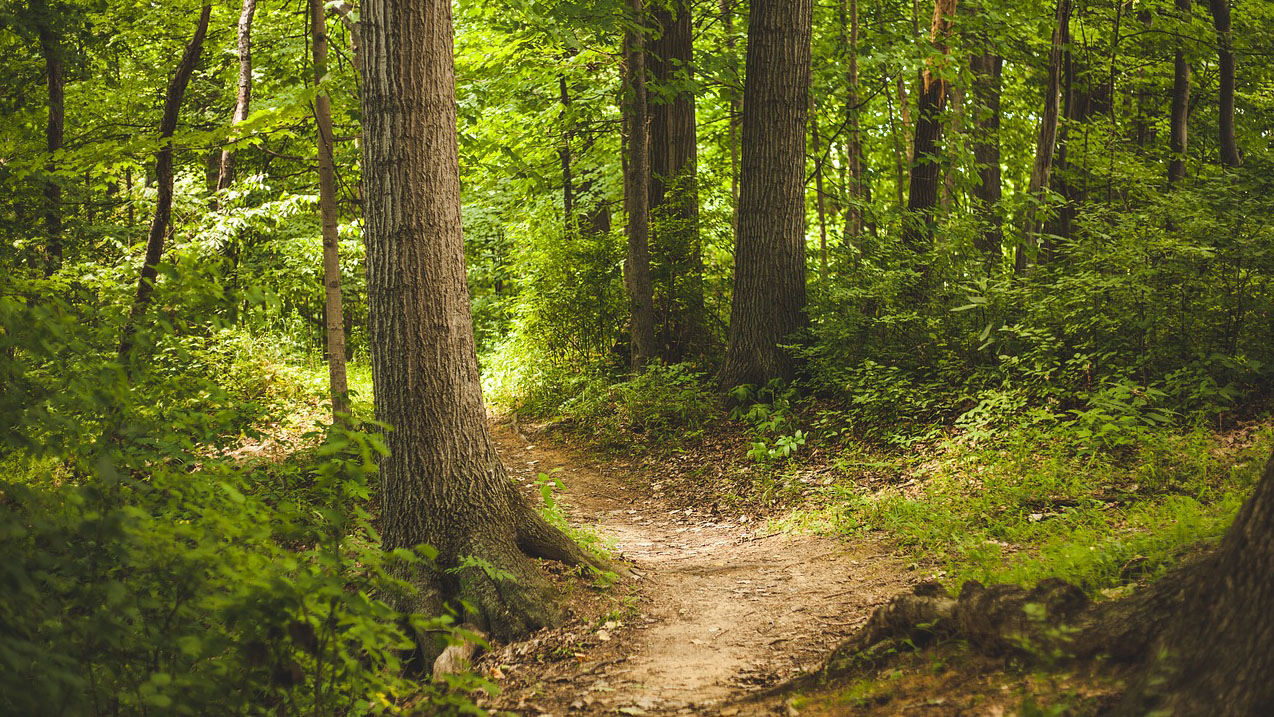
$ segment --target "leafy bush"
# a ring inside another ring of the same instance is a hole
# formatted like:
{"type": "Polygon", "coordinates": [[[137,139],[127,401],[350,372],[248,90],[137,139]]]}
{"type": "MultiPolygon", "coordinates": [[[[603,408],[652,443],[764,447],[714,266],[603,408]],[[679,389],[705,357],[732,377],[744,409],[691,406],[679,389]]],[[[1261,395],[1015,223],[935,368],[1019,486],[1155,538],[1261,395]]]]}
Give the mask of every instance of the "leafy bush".
{"type": "MultiPolygon", "coordinates": [[[[264,492],[251,475],[226,462],[207,462],[193,473],[177,465],[154,465],[149,473],[104,456],[82,481],[57,484],[37,470],[23,483],[0,483],[0,547],[7,556],[0,589],[0,711],[13,714],[209,713],[247,714],[266,709],[320,715],[396,712],[408,697],[436,704],[468,705],[468,701],[444,688],[422,687],[404,673],[402,655],[412,646],[401,616],[384,598],[410,588],[392,578],[392,560],[427,560],[428,554],[382,554],[366,508],[375,455],[383,450],[374,436],[342,432],[323,443],[311,465],[296,470],[306,490],[264,492]]],[[[452,630],[451,617],[410,616],[420,629],[452,630]]]]}
{"type": "Polygon", "coordinates": [[[703,376],[685,364],[668,365],[650,364],[642,373],[611,384],[603,376],[580,381],[569,396],[558,407],[559,415],[576,429],[602,444],[614,447],[623,447],[680,440],[697,434],[701,428],[715,413],[716,397],[706,385],[703,376]]]}

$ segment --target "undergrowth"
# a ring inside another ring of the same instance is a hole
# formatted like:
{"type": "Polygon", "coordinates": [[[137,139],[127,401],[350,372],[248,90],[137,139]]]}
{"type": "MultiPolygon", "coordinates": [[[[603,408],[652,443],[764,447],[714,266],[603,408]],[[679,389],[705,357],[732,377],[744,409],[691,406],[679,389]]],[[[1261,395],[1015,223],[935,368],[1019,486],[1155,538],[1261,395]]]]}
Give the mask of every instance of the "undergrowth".
{"type": "Polygon", "coordinates": [[[1140,434],[1137,442],[1117,451],[1090,451],[1087,438],[1071,423],[1045,430],[1026,428],[1003,431],[996,443],[979,445],[953,438],[932,444],[927,452],[903,454],[852,441],[834,459],[835,481],[819,494],[820,507],[797,510],[779,523],[788,528],[805,528],[847,535],[868,531],[884,531],[909,555],[914,569],[930,570],[956,590],[967,580],[1032,584],[1045,577],[1062,577],[1094,593],[1116,590],[1139,579],[1158,577],[1189,551],[1220,537],[1259,476],[1262,460],[1274,438],[1268,426],[1250,435],[1241,432],[1219,433],[1201,426],[1184,432],[1162,430],[1140,434]]]}

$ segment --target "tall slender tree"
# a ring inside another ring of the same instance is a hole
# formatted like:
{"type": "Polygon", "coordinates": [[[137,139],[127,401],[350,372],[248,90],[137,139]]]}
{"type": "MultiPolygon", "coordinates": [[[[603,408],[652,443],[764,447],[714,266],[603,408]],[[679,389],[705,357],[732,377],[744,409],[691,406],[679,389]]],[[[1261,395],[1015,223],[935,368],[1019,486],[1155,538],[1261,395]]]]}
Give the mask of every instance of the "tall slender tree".
{"type": "Polygon", "coordinates": [[[206,2],[203,6],[193,35],[188,43],[167,87],[163,112],[159,128],[160,147],[155,156],[157,193],[154,215],[149,230],[144,259],[134,300],[124,326],[118,350],[119,357],[128,371],[137,324],[150,303],[171,218],[174,187],[173,148],[171,141],[178,123],[181,106],[187,86],[201,55],[211,13],[211,2],[206,2]]]}
{"type": "Polygon", "coordinates": [[[779,345],[805,323],[806,282],[805,253],[805,145],[811,46],[812,0],[755,0],[750,11],[745,72],[740,200],[735,256],[734,292],[726,355],[719,376],[720,385],[727,389],[742,384],[764,384],[775,378],[792,378],[795,362],[779,345]]]}
{"type": "MultiPolygon", "coordinates": [[[[237,27],[237,51],[239,62],[239,69],[235,108],[232,123],[238,124],[246,120],[249,113],[253,79],[252,73],[251,38],[252,25],[256,7],[256,0],[243,0],[237,27]]],[[[228,188],[234,177],[234,150],[230,147],[226,147],[221,151],[217,187],[218,191],[228,188]]]]}
{"type": "MultiPolygon", "coordinates": [[[[911,249],[920,250],[925,248],[931,243],[935,209],[938,203],[941,168],[939,152],[943,122],[943,112],[950,95],[949,82],[942,76],[942,69],[934,66],[935,61],[930,57],[922,74],[914,139],[906,219],[902,240],[911,249]]],[[[946,38],[950,31],[958,0],[935,0],[929,41],[943,59],[949,51],[946,38]]]]}
{"type": "Polygon", "coordinates": [[[1000,135],[1001,113],[1001,92],[1003,59],[983,44],[971,57],[973,101],[970,113],[974,116],[973,131],[973,150],[978,179],[972,190],[976,208],[985,226],[975,239],[976,248],[984,255],[987,267],[993,267],[1001,257],[1003,237],[1002,215],[1000,205],[1002,194],[1000,135]]]}
{"type": "Polygon", "coordinates": [[[699,234],[696,110],[693,87],[693,32],[690,2],[686,0],[674,0],[669,7],[659,6],[651,12],[655,35],[647,53],[649,75],[658,92],[648,94],[649,115],[651,252],[655,259],[652,275],[657,323],[656,340],[661,358],[667,363],[677,363],[696,348],[702,348],[704,311],[702,255],[699,234]]]}
{"type": "Polygon", "coordinates": [[[346,347],[339,253],[339,243],[333,133],[329,95],[323,85],[328,71],[327,57],[328,45],[323,0],[308,0],[311,26],[314,82],[318,89],[313,104],[315,118],[319,176],[319,197],[323,253],[323,265],[325,341],[329,371],[329,382],[334,420],[343,424],[349,411],[346,363],[346,347]]]}
{"type": "Polygon", "coordinates": [[[1229,0],[1208,0],[1218,43],[1219,79],[1218,102],[1220,160],[1223,165],[1229,167],[1237,167],[1242,163],[1235,134],[1235,58],[1231,28],[1231,15],[1229,0]]]}
{"type": "Polygon", "coordinates": [[[1059,119],[1064,50],[1069,41],[1069,28],[1071,12],[1071,0],[1057,0],[1054,26],[1048,59],[1047,78],[1034,161],[1028,189],[1028,202],[1023,223],[1022,240],[1016,249],[1014,266],[1017,274],[1027,273],[1031,254],[1037,251],[1042,228],[1040,206],[1046,199],[1057,141],[1057,131],[1059,119]]]}
{"type": "MultiPolygon", "coordinates": [[[[537,556],[578,565],[595,561],[530,507],[507,476],[488,433],[477,365],[462,237],[451,10],[449,0],[365,0],[361,21],[364,209],[368,260],[368,294],[376,416],[394,428],[385,435],[389,453],[380,463],[382,539],[387,550],[429,544],[438,552],[436,561],[398,567],[402,577],[420,589],[418,595],[399,597],[402,610],[437,616],[447,604],[457,610],[472,607],[465,619],[499,639],[514,638],[561,618],[558,598],[530,559],[537,556]]],[[[421,648],[430,659],[444,646],[420,634],[421,648]]]]}
{"type": "MultiPolygon", "coordinates": [[[[1188,120],[1190,105],[1190,83],[1191,68],[1185,50],[1186,39],[1179,35],[1175,41],[1174,58],[1174,69],[1169,134],[1168,186],[1171,188],[1185,178],[1185,162],[1188,149],[1188,120]]],[[[1192,8],[1192,0],[1174,0],[1180,23],[1188,22],[1192,8]]]]}
{"type": "Polygon", "coordinates": [[[639,370],[657,355],[652,285],[650,271],[649,236],[649,202],[650,180],[645,26],[646,14],[641,0],[630,0],[631,15],[625,37],[626,77],[624,99],[624,112],[627,141],[627,167],[625,185],[626,208],[628,213],[627,242],[628,251],[625,266],[625,278],[630,310],[631,363],[634,370],[639,370]]]}
{"type": "Polygon", "coordinates": [[[65,91],[64,50],[55,27],[55,21],[45,0],[32,0],[30,4],[45,65],[45,75],[47,90],[46,147],[49,157],[46,167],[47,177],[44,182],[45,276],[51,275],[61,266],[63,255],[62,185],[56,176],[57,165],[53,155],[63,146],[65,114],[65,91]]]}

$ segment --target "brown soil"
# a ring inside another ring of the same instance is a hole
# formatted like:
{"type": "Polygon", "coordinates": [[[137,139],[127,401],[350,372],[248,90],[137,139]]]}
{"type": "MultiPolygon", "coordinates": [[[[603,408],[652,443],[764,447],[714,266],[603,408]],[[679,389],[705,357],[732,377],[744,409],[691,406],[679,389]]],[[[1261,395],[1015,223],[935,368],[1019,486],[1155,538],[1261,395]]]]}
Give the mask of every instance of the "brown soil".
{"type": "Polygon", "coordinates": [[[611,589],[609,603],[579,611],[573,624],[523,643],[505,646],[484,657],[479,665],[503,690],[484,707],[530,715],[605,714],[766,714],[789,711],[780,701],[737,702],[750,694],[817,668],[833,647],[866,621],[873,609],[916,581],[883,544],[867,539],[850,542],[811,536],[767,533],[762,519],[745,515],[724,517],[693,508],[677,508],[653,497],[642,476],[631,466],[588,458],[536,436],[529,438],[509,424],[492,427],[504,461],[513,477],[531,488],[538,473],[554,472],[566,488],[558,497],[573,525],[591,528],[614,542],[614,551],[634,569],[635,577],[611,589]]]}

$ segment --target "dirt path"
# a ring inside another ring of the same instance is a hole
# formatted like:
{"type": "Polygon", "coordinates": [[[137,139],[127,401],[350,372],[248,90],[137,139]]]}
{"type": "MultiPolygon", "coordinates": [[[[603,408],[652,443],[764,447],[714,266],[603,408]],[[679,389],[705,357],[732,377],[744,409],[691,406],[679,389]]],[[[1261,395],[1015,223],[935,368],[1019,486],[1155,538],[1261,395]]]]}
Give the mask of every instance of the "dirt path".
{"type": "MultiPolygon", "coordinates": [[[[574,524],[595,527],[637,571],[640,600],[627,620],[614,620],[610,626],[589,626],[587,636],[596,649],[574,653],[573,659],[512,671],[497,706],[524,714],[767,714],[772,707],[730,706],[730,701],[815,668],[836,644],[866,620],[873,608],[907,587],[909,573],[875,541],[849,543],[818,537],[764,534],[764,522],[742,516],[710,516],[694,509],[675,510],[641,490],[643,479],[622,466],[599,462],[529,439],[506,425],[494,427],[502,455],[515,480],[532,481],[538,473],[557,469],[566,491],[558,497],[574,524]]],[[[505,647],[505,656],[516,655],[520,647],[505,647]]]]}

